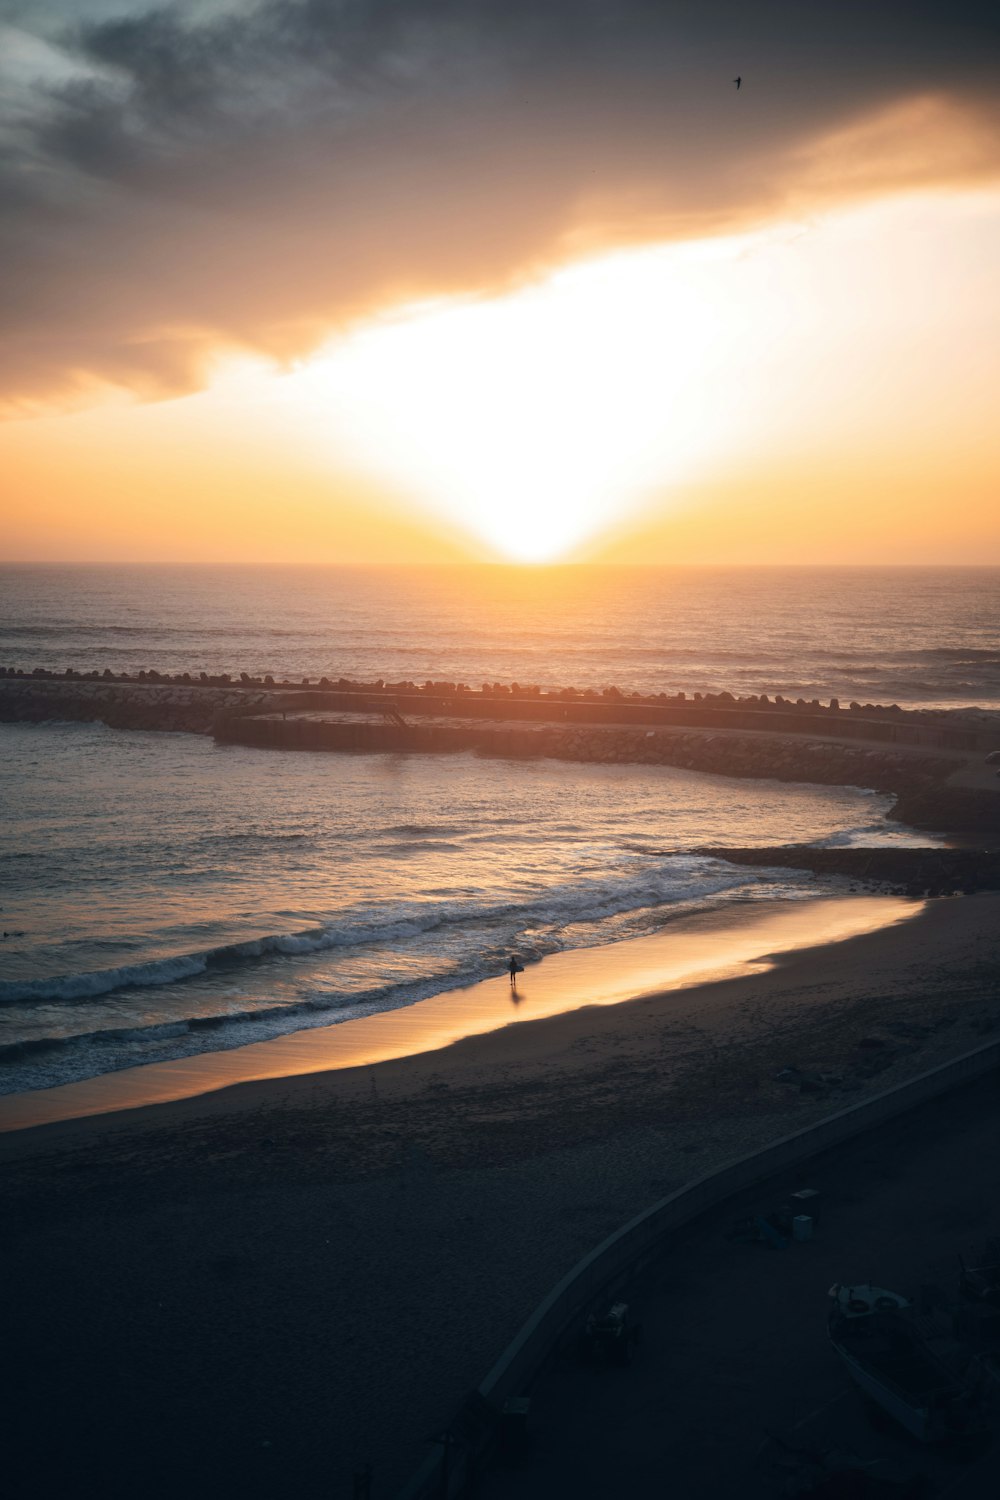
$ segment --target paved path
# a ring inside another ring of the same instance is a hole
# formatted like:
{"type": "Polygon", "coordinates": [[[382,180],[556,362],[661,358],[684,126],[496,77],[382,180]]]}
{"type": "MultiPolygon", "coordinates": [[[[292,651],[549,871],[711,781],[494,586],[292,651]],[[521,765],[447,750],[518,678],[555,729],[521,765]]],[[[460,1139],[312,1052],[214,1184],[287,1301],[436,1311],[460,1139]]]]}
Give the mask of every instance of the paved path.
{"type": "Polygon", "coordinates": [[[493,1469],[483,1482],[480,1500],[549,1500],[553,1497],[660,1496],[676,1500],[761,1500],[786,1494],[794,1467],[767,1434],[776,1434],[789,1445],[848,1450],[874,1465],[871,1472],[884,1478],[923,1478],[941,1500],[994,1500],[1000,1493],[1000,1432],[990,1450],[971,1461],[916,1445],[903,1435],[875,1431],[825,1335],[826,1290],[834,1281],[874,1281],[908,1292],[927,1282],[955,1294],[960,1253],[974,1257],[988,1236],[1000,1235],[1000,1079],[995,1074],[969,1090],[923,1107],[864,1140],[838,1149],[804,1178],[787,1178],[700,1223],[628,1297],[643,1327],[643,1342],[629,1368],[591,1368],[561,1355],[540,1378],[532,1394],[529,1448],[513,1466],[493,1469]],[[727,1241],[725,1230],[739,1213],[765,1210],[801,1184],[822,1191],[822,1220],[814,1240],[779,1251],[727,1241]]]}

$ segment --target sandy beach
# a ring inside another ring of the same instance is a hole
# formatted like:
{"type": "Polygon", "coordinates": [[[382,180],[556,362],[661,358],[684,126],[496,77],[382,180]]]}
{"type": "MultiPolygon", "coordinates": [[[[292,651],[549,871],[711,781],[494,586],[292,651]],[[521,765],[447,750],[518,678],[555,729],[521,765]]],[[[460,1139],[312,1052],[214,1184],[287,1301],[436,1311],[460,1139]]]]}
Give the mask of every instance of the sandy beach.
{"type": "Polygon", "coordinates": [[[371,1461],[379,1495],[387,1495],[425,1453],[427,1439],[477,1381],[544,1292],[580,1255],[634,1212],[716,1164],[972,1047],[1000,1025],[1000,897],[984,895],[928,902],[916,917],[832,944],[795,948],[766,969],[513,1025],[420,1055],[302,1076],[251,1082],[171,1104],[10,1132],[0,1138],[8,1240],[4,1281],[10,1362],[21,1374],[14,1402],[19,1494],[62,1494],[83,1481],[107,1495],[143,1493],[328,1495],[350,1493],[352,1472],[371,1461]]]}
{"type": "MultiPolygon", "coordinates": [[[[940,5],[459,4],[456,0],[15,0],[0,20],[4,147],[0,283],[10,282],[0,378],[0,1362],[0,1500],[780,1500],[793,1499],[777,1468],[744,1483],[764,1431],[835,1410],[826,1292],[892,1275],[923,1306],[929,1277],[995,1302],[995,1455],[985,1495],[933,1475],[918,1500],[1000,1500],[1000,1293],[987,1276],[1000,1235],[1000,450],[991,392],[1000,387],[1000,161],[994,83],[997,13],[976,0],[940,5]],[[613,1411],[582,1380],[545,1384],[606,1334],[616,1356],[640,1323],[656,1378],[613,1411]],[[516,1470],[538,1421],[549,1447],[522,1492],[516,1470]]],[[[965,1421],[931,1367],[889,1337],[879,1378],[934,1403],[932,1433],[965,1421]]]]}
{"type": "Polygon", "coordinates": [[[202,1033],[210,1045],[204,1052],[172,1061],[122,1069],[63,1086],[0,1097],[0,1132],[201,1096],[248,1082],[352,1069],[433,1052],[466,1039],[588,1007],[618,1005],[648,993],[661,993],[766,971],[799,949],[840,941],[911,919],[921,910],[921,901],[886,895],[841,895],[796,902],[759,900],[677,916],[660,931],[638,939],[557,953],[521,972],[512,986],[506,975],[452,989],[413,1004],[332,1025],[290,1031],[272,1040],[220,1050],[211,1049],[212,1030],[202,1033]]]}

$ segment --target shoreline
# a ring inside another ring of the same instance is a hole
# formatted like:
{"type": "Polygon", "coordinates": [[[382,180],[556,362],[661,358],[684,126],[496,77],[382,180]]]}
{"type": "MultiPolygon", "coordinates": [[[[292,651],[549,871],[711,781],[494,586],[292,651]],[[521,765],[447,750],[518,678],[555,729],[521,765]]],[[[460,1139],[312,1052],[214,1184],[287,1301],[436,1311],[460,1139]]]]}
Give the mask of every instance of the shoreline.
{"type": "Polygon", "coordinates": [[[871,893],[858,895],[819,895],[805,900],[752,902],[678,917],[658,933],[591,948],[570,949],[547,956],[525,971],[512,989],[506,975],[445,991],[407,1006],[328,1026],[295,1030],[268,1040],[120,1070],[61,1085],[0,1096],[0,1133],[195,1099],[243,1085],[376,1066],[399,1059],[423,1056],[527,1022],[536,1023],[588,1008],[627,1004],[644,997],[697,991],[707,985],[765,972],[803,951],[809,952],[916,919],[924,908],[918,899],[871,893]]]}

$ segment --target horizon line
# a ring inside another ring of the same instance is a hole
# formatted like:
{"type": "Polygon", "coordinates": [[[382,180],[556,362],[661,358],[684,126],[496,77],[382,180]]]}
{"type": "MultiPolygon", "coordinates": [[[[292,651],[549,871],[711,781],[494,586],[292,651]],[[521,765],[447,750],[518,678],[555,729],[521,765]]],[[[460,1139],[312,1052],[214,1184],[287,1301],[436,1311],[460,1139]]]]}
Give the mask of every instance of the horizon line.
{"type": "Polygon", "coordinates": [[[572,568],[597,568],[651,571],[710,569],[728,570],[901,571],[940,571],[945,570],[1000,571],[1000,561],[904,562],[873,561],[869,562],[691,561],[636,562],[592,559],[534,562],[510,560],[455,559],[415,562],[344,562],[235,560],[149,559],[0,559],[0,568],[108,568],[277,569],[372,571],[490,568],[533,573],[572,568]]]}

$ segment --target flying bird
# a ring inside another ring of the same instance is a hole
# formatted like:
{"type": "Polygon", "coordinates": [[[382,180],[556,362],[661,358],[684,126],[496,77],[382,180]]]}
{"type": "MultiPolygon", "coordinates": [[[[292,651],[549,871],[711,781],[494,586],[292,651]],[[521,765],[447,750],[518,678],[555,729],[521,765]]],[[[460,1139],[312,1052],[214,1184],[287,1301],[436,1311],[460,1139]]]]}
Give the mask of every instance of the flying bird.
{"type": "Polygon", "coordinates": [[[742,81],[741,74],[733,80],[738,91],[740,89],[742,81]]]}

